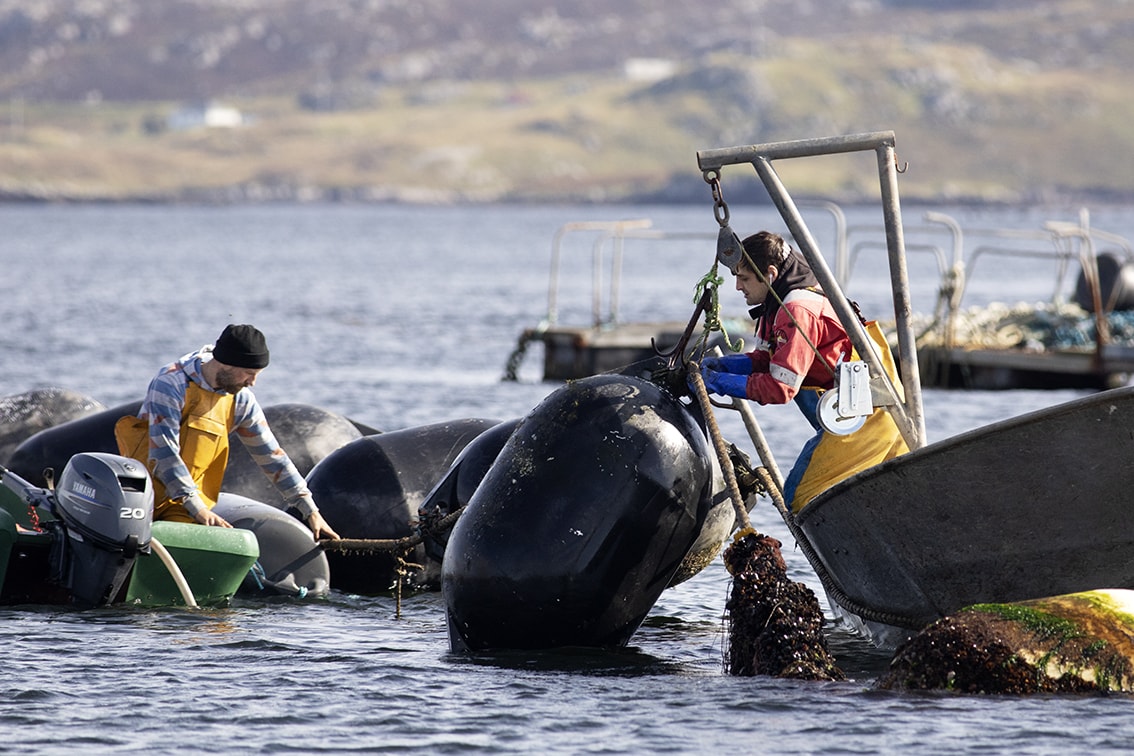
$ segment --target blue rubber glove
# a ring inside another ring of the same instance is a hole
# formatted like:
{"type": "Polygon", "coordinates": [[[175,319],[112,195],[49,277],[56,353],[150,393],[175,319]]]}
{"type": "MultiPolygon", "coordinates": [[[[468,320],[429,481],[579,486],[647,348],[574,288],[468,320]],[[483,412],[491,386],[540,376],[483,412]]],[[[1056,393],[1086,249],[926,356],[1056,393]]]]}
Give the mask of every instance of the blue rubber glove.
{"type": "Polygon", "coordinates": [[[702,368],[718,372],[729,373],[740,375],[748,375],[752,373],[753,367],[752,359],[746,354],[731,354],[720,357],[706,357],[700,363],[702,368]]]}
{"type": "Polygon", "coordinates": [[[742,398],[747,398],[747,376],[730,373],[726,373],[702,368],[702,377],[707,391],[718,395],[742,398]]]}

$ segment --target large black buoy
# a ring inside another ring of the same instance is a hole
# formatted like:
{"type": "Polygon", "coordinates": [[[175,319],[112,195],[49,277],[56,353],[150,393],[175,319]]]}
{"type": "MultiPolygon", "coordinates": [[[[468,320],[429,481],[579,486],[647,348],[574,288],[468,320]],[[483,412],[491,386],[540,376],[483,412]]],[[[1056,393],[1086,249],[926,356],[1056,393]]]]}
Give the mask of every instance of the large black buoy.
{"type": "Polygon", "coordinates": [[[429,584],[430,588],[440,588],[440,569],[452,525],[445,527],[444,523],[460,516],[485,475],[495,461],[500,451],[519,423],[518,418],[501,423],[485,431],[464,447],[443,477],[428,495],[419,508],[418,518],[427,561],[425,573],[436,578],[436,584],[429,584]]]}
{"type": "Polygon", "coordinates": [[[629,376],[602,375],[571,382],[550,395],[517,425],[450,534],[442,568],[442,593],[446,604],[453,651],[539,649],[570,646],[617,647],[625,645],[674,575],[697,537],[712,503],[712,473],[706,436],[684,405],[653,383],[629,376]]]}
{"type": "Polygon", "coordinates": [[[137,415],[143,401],[139,400],[81,416],[40,431],[26,439],[12,452],[7,467],[34,485],[42,487],[48,485],[44,470],[51,469],[58,475],[74,455],[83,452],[119,453],[113,426],[122,415],[137,415]]]}
{"type": "MultiPolygon", "coordinates": [[[[302,476],[307,476],[317,463],[339,448],[362,437],[362,433],[352,422],[343,416],[315,406],[297,403],[263,406],[264,415],[273,434],[302,476]]],[[[282,509],[286,504],[278,490],[234,433],[230,435],[230,453],[222,484],[222,490],[269,504],[282,509]]]]}
{"type": "MultiPolygon", "coordinates": [[[[1111,252],[1103,252],[1096,257],[1099,280],[1099,288],[1100,302],[1103,312],[1134,310],[1134,264],[1111,252]]],[[[1088,312],[1095,312],[1094,298],[1086,276],[1081,271],[1076,283],[1075,300],[1078,305],[1088,312]]]]}
{"type": "Polygon", "coordinates": [[[60,388],[45,388],[0,398],[0,465],[7,465],[11,455],[19,445],[36,433],[63,423],[95,413],[106,408],[100,402],[75,392],[60,388]]]}
{"type": "MultiPolygon", "coordinates": [[[[460,452],[483,432],[497,425],[499,421],[484,419],[462,419],[365,436],[342,446],[317,463],[307,477],[307,484],[325,520],[344,539],[388,540],[409,538],[417,534],[418,510],[430,492],[444,476],[460,452]]],[[[417,566],[409,576],[410,587],[427,587],[430,582],[436,582],[436,574],[430,576],[424,548],[419,543],[406,555],[383,549],[370,551],[328,552],[333,589],[368,595],[384,593],[394,588],[401,568],[399,558],[417,566]]]]}

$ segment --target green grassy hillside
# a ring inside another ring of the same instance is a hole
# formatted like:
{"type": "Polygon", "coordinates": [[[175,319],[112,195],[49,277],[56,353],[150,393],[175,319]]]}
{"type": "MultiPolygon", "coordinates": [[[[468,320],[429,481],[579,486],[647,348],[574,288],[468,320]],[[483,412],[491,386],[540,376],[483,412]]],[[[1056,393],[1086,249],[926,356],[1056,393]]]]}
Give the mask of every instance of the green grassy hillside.
{"type": "MultiPolygon", "coordinates": [[[[1034,202],[1058,198],[1127,201],[1134,195],[1134,99],[1127,81],[1134,56],[1125,32],[1134,27],[1134,4],[1063,0],[1050,3],[991,3],[995,10],[935,10],[916,3],[866,3],[843,32],[831,23],[750,27],[750,43],[664,51],[672,74],[652,81],[627,76],[623,65],[568,66],[527,76],[485,76],[435,70],[425,77],[364,77],[344,70],[322,91],[296,73],[284,80],[252,77],[210,90],[244,115],[244,124],[234,128],[173,128],[168,119],[187,99],[110,98],[88,87],[86,95],[45,96],[49,84],[30,78],[28,65],[0,78],[6,105],[0,112],[0,199],[201,200],[328,199],[430,201],[701,199],[708,195],[694,159],[697,149],[893,129],[901,160],[910,163],[901,185],[904,199],[1034,202]],[[323,106],[314,93],[331,91],[335,104],[323,106]]],[[[877,185],[871,162],[833,158],[779,168],[794,190],[846,200],[863,199],[877,185]]],[[[735,41],[735,28],[719,32],[735,41]]],[[[846,4],[814,3],[832,9],[846,4]]]]}

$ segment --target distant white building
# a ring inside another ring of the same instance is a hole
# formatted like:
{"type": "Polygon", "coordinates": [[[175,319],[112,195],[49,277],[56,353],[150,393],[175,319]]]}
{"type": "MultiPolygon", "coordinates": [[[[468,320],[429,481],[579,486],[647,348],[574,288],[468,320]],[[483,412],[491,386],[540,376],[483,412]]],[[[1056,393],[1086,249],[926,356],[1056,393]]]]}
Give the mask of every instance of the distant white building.
{"type": "Polygon", "coordinates": [[[632,58],[625,61],[624,66],[624,75],[631,81],[653,82],[669,78],[674,75],[677,69],[677,64],[673,60],[658,58],[632,58]]]}
{"type": "Polygon", "coordinates": [[[170,114],[167,120],[169,130],[180,131],[203,127],[208,128],[234,128],[242,126],[246,121],[239,110],[233,107],[213,102],[186,105],[170,114]]]}

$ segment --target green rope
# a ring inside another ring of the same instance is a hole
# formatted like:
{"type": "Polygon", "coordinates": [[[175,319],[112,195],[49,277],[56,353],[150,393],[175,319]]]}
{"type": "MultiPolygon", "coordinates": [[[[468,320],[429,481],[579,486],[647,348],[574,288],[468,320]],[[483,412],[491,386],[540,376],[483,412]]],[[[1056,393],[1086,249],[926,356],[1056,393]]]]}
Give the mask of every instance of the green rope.
{"type": "Polygon", "coordinates": [[[715,259],[712,267],[696,285],[693,300],[694,304],[700,301],[707,288],[710,292],[710,305],[705,312],[705,321],[700,343],[702,348],[706,345],[710,334],[715,331],[721,332],[728,348],[735,353],[742,352],[744,345],[743,339],[738,339],[734,346],[720,318],[719,287],[723,282],[723,278],[717,272],[718,264],[715,259]]]}

